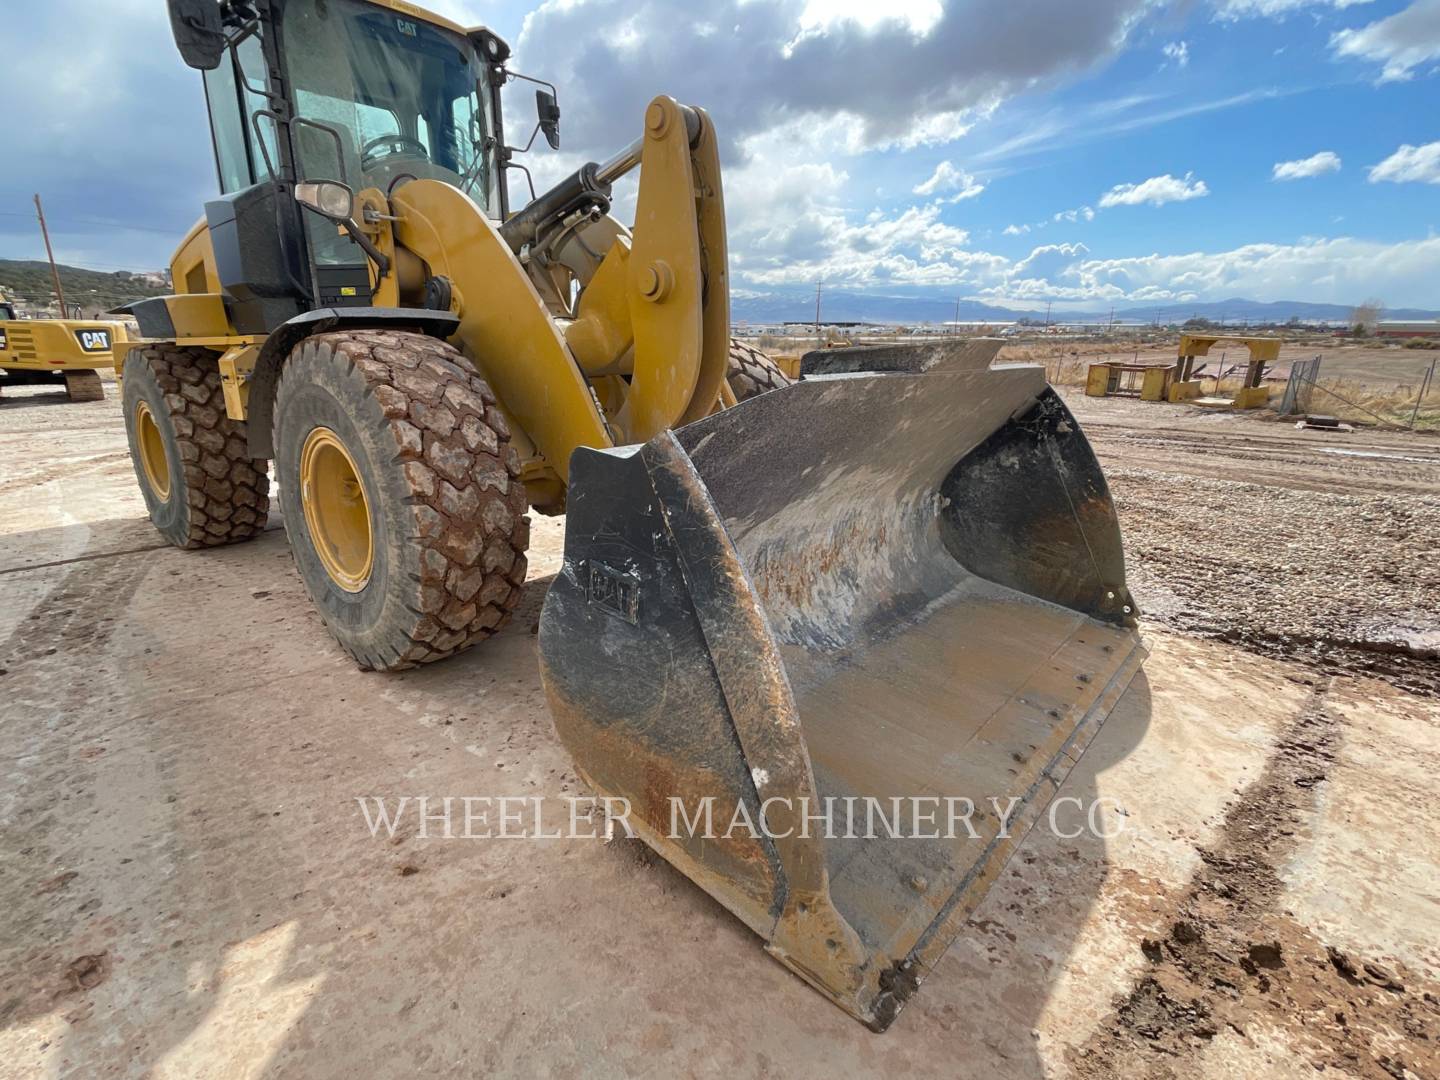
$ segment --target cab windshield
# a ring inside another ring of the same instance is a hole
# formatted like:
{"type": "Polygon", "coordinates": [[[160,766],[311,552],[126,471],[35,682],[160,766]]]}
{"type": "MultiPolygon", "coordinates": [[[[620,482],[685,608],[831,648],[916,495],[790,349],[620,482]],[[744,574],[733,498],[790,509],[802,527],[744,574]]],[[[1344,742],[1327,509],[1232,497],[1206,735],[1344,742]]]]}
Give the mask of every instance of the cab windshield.
{"type": "Polygon", "coordinates": [[[0,303],[0,321],[11,321],[15,320],[15,309],[9,303],[0,303]]]}
{"type": "Polygon", "coordinates": [[[298,170],[303,179],[342,179],[357,190],[373,186],[385,191],[406,178],[440,179],[461,188],[483,208],[489,209],[493,185],[492,154],[484,67],[466,37],[393,11],[353,0],[291,0],[284,7],[282,34],[298,121],[291,126],[298,170]]]}

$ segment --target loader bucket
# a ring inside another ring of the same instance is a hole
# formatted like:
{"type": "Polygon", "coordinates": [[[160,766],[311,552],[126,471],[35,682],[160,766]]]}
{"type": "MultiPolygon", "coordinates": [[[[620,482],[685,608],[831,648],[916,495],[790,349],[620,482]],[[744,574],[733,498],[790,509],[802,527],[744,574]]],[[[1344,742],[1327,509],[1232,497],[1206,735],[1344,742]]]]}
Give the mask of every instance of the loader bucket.
{"type": "Polygon", "coordinates": [[[761,936],[772,954],[855,1017],[882,1031],[946,949],[1128,684],[1143,658],[1113,504],[1090,446],[1037,366],[989,366],[999,342],[877,350],[836,349],[805,361],[810,377],[634,447],[574,453],[563,566],[545,601],[539,632],[542,674],[557,729],[584,780],[626,817],[624,824],[761,936]]]}

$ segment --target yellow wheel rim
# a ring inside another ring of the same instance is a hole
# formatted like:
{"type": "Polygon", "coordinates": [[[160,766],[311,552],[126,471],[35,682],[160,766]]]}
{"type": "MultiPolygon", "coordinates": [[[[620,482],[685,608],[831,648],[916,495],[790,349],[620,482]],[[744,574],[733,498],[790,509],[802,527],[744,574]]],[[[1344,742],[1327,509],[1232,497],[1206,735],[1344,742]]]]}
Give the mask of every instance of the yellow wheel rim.
{"type": "Polygon", "coordinates": [[[135,412],[135,424],[140,460],[148,484],[155,496],[163,502],[169,499],[171,488],[170,471],[163,438],[151,409],[145,401],[140,401],[135,412]]]}
{"type": "Polygon", "coordinates": [[[373,546],[368,499],[353,459],[335,432],[325,427],[316,427],[306,438],[300,457],[301,499],[307,526],[314,548],[331,579],[343,590],[354,593],[362,590],[369,581],[373,565],[373,546]]]}

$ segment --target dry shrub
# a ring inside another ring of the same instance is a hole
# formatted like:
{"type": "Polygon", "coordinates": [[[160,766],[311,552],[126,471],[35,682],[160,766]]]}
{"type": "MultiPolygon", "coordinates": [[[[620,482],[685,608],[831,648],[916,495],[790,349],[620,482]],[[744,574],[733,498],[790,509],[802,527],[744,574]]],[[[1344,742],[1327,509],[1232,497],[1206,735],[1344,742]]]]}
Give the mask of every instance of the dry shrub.
{"type": "Polygon", "coordinates": [[[1420,389],[1420,384],[1379,387],[1348,379],[1322,379],[1317,384],[1311,402],[1311,412],[1336,416],[1345,421],[1371,425],[1408,426],[1414,413],[1416,429],[1440,430],[1440,386],[1432,386],[1415,414],[1416,399],[1420,389]]]}

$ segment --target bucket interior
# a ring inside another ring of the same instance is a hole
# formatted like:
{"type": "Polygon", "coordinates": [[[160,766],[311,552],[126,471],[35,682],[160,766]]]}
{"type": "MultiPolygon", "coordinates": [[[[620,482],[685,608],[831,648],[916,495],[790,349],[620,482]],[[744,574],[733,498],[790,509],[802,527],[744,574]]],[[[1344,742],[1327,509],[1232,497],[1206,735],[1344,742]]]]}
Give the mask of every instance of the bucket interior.
{"type": "Polygon", "coordinates": [[[798,649],[783,647],[813,768],[818,796],[844,807],[846,798],[871,799],[898,823],[903,839],[889,838],[885,822],[860,810],[827,836],[825,848],[832,898],[869,947],[897,956],[931,923],[966,876],[983,870],[1000,828],[999,812],[1021,808],[1056,765],[1083,724],[1097,682],[1103,684],[1119,670],[1133,649],[1129,633],[973,577],[895,635],[851,655],[844,664],[815,667],[798,649]],[[908,800],[896,815],[892,798],[932,797],[922,821],[908,800]],[[968,823],[947,821],[948,812],[963,813],[972,803],[976,810],[968,823]]]}
{"type": "Polygon", "coordinates": [[[767,416],[765,396],[681,433],[753,587],[783,659],[821,801],[833,799],[824,848],[833,902],[870,949],[894,958],[906,955],[998,870],[1006,849],[992,798],[1017,829],[1027,807],[1048,801],[1107,692],[1132,669],[1139,642],[1123,607],[1123,570],[1112,506],[1082,435],[1052,416],[1048,435],[1020,422],[1048,392],[1037,369],[1013,368],[946,374],[865,376],[865,394],[841,376],[801,383],[768,405],[791,416],[767,416]],[[976,808],[965,823],[949,819],[967,800],[976,808]]]}

